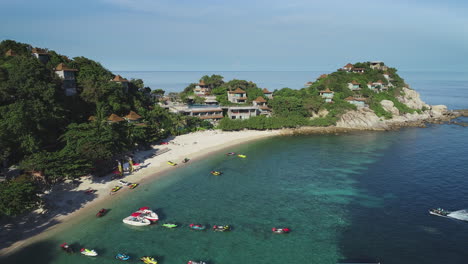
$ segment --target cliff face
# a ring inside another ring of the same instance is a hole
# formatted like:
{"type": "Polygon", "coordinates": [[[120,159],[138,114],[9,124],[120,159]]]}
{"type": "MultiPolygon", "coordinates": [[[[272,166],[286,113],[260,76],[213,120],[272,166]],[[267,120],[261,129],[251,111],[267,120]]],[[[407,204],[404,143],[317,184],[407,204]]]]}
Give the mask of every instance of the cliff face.
{"type": "Polygon", "coordinates": [[[336,126],[340,128],[371,130],[388,130],[396,127],[409,126],[416,126],[421,125],[425,122],[443,118],[447,110],[447,106],[441,105],[429,106],[420,99],[420,95],[416,91],[404,88],[404,95],[398,98],[399,101],[414,109],[427,109],[420,114],[416,113],[410,114],[400,114],[398,110],[391,101],[383,100],[381,102],[382,107],[394,116],[390,119],[379,118],[370,108],[361,108],[355,111],[350,111],[342,115],[336,126]]]}

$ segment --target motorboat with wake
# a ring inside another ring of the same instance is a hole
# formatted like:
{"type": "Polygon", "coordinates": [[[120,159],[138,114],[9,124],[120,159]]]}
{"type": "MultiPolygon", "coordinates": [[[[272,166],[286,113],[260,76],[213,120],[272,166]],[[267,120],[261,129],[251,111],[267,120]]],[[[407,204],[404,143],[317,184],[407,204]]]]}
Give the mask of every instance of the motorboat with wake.
{"type": "Polygon", "coordinates": [[[143,217],[149,220],[150,221],[155,222],[159,220],[159,218],[157,214],[148,207],[142,207],[137,211],[134,213],[141,213],[141,217],[143,217]]]}
{"type": "Polygon", "coordinates": [[[448,217],[448,214],[452,213],[449,211],[447,211],[441,208],[437,208],[435,209],[430,209],[429,212],[430,214],[443,217],[448,217]]]}
{"type": "Polygon", "coordinates": [[[146,264],[157,264],[157,261],[152,257],[146,256],[144,256],[140,258],[141,261],[146,264]]]}
{"type": "Polygon", "coordinates": [[[146,226],[151,224],[151,221],[143,217],[141,213],[132,213],[131,215],[123,219],[123,223],[130,225],[137,226],[146,226]]]}
{"type": "Polygon", "coordinates": [[[83,248],[80,250],[81,254],[82,254],[86,256],[96,256],[98,255],[96,251],[94,250],[83,248]]]}
{"type": "Polygon", "coordinates": [[[63,249],[61,250],[63,250],[68,253],[74,253],[74,252],[70,245],[66,244],[68,243],[64,243],[59,246],[63,249]]]}

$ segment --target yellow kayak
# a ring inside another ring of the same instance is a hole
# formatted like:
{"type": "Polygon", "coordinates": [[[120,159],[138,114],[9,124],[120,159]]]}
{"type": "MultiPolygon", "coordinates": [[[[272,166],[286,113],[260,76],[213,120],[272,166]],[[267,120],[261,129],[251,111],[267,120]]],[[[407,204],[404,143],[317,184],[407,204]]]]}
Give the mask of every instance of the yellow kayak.
{"type": "Polygon", "coordinates": [[[247,156],[242,154],[238,154],[240,155],[236,155],[241,158],[246,158],[247,156]]]}
{"type": "Polygon", "coordinates": [[[171,161],[168,161],[167,163],[172,166],[176,166],[178,164],[171,161]]]}

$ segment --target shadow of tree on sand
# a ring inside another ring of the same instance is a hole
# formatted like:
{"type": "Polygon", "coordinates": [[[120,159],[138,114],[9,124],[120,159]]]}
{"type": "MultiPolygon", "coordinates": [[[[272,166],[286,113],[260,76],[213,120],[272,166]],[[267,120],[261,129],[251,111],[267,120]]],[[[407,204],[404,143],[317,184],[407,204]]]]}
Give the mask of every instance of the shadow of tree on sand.
{"type": "Polygon", "coordinates": [[[96,195],[92,193],[88,194],[82,191],[73,190],[76,186],[72,183],[68,184],[63,184],[53,188],[58,188],[44,195],[45,207],[41,210],[37,210],[33,212],[15,217],[0,219],[0,250],[7,248],[14,244],[16,242],[26,239],[38,234],[51,227],[61,222],[55,218],[59,216],[65,216],[74,212],[81,208],[87,203],[95,199],[96,195]]]}
{"type": "Polygon", "coordinates": [[[0,256],[0,263],[23,264],[29,263],[42,264],[48,264],[55,260],[56,256],[56,250],[59,250],[57,244],[52,241],[40,241],[27,246],[16,251],[11,254],[7,255],[0,256]]]}

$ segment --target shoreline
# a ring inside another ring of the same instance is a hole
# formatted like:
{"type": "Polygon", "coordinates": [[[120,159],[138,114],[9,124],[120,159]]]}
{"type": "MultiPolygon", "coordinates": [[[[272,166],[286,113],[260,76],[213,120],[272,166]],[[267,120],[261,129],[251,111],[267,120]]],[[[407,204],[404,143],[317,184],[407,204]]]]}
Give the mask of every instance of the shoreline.
{"type": "MultiPolygon", "coordinates": [[[[170,166],[166,162],[170,160],[178,163],[186,157],[190,158],[190,162],[195,162],[218,151],[257,140],[281,135],[280,130],[268,131],[256,131],[250,130],[244,131],[228,132],[217,130],[196,132],[175,137],[169,141],[169,145],[155,145],[152,150],[137,152],[134,156],[136,160],[145,160],[133,174],[127,175],[119,179],[111,180],[111,174],[100,178],[101,182],[93,182],[91,177],[83,177],[81,184],[74,188],[69,188],[70,183],[56,185],[44,198],[51,203],[47,211],[37,210],[20,218],[23,223],[35,218],[32,222],[38,226],[12,226],[8,224],[2,224],[1,237],[0,243],[4,244],[6,240],[11,240],[11,244],[4,246],[0,249],[0,256],[7,256],[35,242],[45,238],[79,220],[80,216],[84,216],[95,212],[97,208],[114,198],[109,192],[112,187],[119,185],[118,180],[122,179],[126,181],[142,184],[159,179],[178,167],[184,167],[183,162],[176,166],[170,166]],[[170,151],[157,156],[144,159],[153,150],[169,147],[170,151]],[[66,208],[71,202],[80,203],[74,211],[67,213],[66,208]],[[89,188],[97,190],[91,197],[83,192],[89,188]],[[25,229],[29,229],[25,238],[20,235],[25,229]],[[74,197],[69,197],[70,192],[74,192],[74,197]]],[[[123,188],[115,194],[119,198],[132,193],[127,188],[123,188]]]]}
{"type": "MultiPolygon", "coordinates": [[[[126,175],[120,179],[141,184],[157,180],[176,168],[186,166],[182,163],[176,166],[169,166],[166,162],[170,160],[178,163],[186,157],[190,158],[190,163],[195,162],[218,151],[249,142],[270,137],[318,134],[337,134],[367,131],[393,131],[405,127],[425,127],[426,122],[439,124],[444,121],[448,121],[459,116],[450,116],[450,118],[424,119],[413,122],[396,122],[388,129],[380,127],[341,127],[337,126],[323,127],[306,127],[261,131],[249,130],[228,132],[219,130],[200,131],[175,137],[167,141],[169,145],[155,145],[151,150],[135,152],[134,156],[135,160],[145,160],[132,175],[126,175]],[[166,148],[171,150],[157,156],[146,158],[157,150],[166,148]]],[[[120,185],[117,179],[111,181],[111,174],[97,179],[101,182],[94,182],[92,177],[83,177],[82,182],[79,186],[70,187],[72,183],[66,183],[55,186],[44,198],[49,206],[46,211],[37,210],[21,218],[25,222],[35,218],[34,223],[40,225],[32,226],[12,226],[8,224],[1,224],[3,230],[0,230],[0,243],[12,243],[0,248],[0,256],[7,256],[62,229],[67,227],[82,216],[95,212],[97,208],[115,196],[109,194],[110,188],[120,185]],[[75,201],[79,203],[73,211],[67,213],[66,209],[75,201]],[[84,194],[84,190],[89,188],[95,189],[96,193],[91,196],[84,194]],[[30,227],[25,237],[7,233],[21,233],[30,227]],[[70,192],[74,192],[74,197],[70,196],[70,192]]],[[[118,200],[132,192],[124,188],[116,193],[118,200]]]]}

